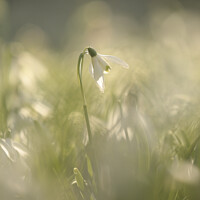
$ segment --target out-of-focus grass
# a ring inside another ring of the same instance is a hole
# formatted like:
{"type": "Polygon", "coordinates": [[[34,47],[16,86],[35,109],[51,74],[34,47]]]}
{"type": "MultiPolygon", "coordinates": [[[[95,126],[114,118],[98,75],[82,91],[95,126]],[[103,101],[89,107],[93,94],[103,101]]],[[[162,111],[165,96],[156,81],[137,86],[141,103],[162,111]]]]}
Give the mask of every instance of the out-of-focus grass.
{"type": "MultiPolygon", "coordinates": [[[[24,40],[10,43],[0,40],[0,175],[0,191],[1,199],[90,199],[164,199],[169,200],[200,199],[199,186],[200,186],[199,133],[200,122],[199,101],[200,96],[199,89],[200,77],[199,72],[200,54],[198,33],[200,29],[195,25],[199,18],[189,13],[180,13],[171,14],[166,12],[164,17],[161,13],[152,14],[150,21],[151,34],[138,36],[126,35],[127,39],[123,40],[125,44],[120,47],[121,42],[117,43],[120,36],[116,34],[109,47],[103,48],[99,43],[104,40],[99,35],[96,41],[101,49],[100,53],[116,55],[125,60],[130,66],[130,70],[125,70],[113,65],[110,74],[106,76],[106,90],[104,94],[99,92],[88,71],[89,58],[85,58],[83,80],[90,118],[97,165],[97,172],[88,170],[88,162],[86,154],[91,154],[87,142],[87,135],[83,113],[80,91],[76,74],[77,58],[82,49],[79,49],[83,41],[79,44],[75,43],[73,52],[67,49],[61,53],[55,52],[44,45],[39,47],[24,40]],[[75,176],[73,170],[76,166],[87,183],[83,190],[74,183],[75,176]],[[94,187],[95,175],[98,171],[99,181],[94,187]],[[130,143],[125,138],[125,131],[129,133],[130,143]],[[120,105],[123,110],[120,114],[120,105]]],[[[85,33],[95,33],[96,27],[92,22],[85,33]]],[[[102,29],[111,25],[109,19],[105,24],[101,21],[102,29]]],[[[114,31],[116,27],[110,27],[110,35],[114,31]]],[[[91,39],[95,44],[95,38],[91,39]]]]}

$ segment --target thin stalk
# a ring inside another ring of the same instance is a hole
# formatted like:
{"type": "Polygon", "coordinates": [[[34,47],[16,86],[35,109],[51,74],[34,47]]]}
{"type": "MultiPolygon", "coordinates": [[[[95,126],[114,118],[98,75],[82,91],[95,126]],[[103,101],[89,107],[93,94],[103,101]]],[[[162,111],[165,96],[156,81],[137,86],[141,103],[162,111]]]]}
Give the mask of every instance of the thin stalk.
{"type": "MultiPolygon", "coordinates": [[[[77,69],[77,73],[79,80],[81,90],[81,94],[83,99],[83,106],[85,119],[88,133],[89,143],[90,148],[89,149],[91,148],[91,152],[89,153],[88,151],[88,156],[90,153],[92,160],[91,158],[91,162],[93,160],[92,164],[95,172],[96,172],[96,176],[95,176],[97,188],[99,184],[99,182],[98,167],[96,158],[95,154],[95,150],[93,146],[92,137],[91,129],[90,125],[89,116],[88,114],[86,100],[84,91],[83,87],[82,78],[82,74],[83,64],[84,56],[86,53],[87,49],[86,47],[80,55],[78,61],[77,69]]],[[[98,195],[98,190],[97,193],[98,195]]]]}
{"type": "Polygon", "coordinates": [[[82,76],[83,62],[84,56],[86,52],[86,48],[83,52],[83,53],[80,54],[78,61],[77,70],[77,74],[79,79],[81,91],[81,93],[83,100],[83,106],[84,112],[86,123],[88,133],[89,143],[92,144],[92,136],[90,124],[87,108],[85,95],[84,92],[82,81],[82,76]]]}

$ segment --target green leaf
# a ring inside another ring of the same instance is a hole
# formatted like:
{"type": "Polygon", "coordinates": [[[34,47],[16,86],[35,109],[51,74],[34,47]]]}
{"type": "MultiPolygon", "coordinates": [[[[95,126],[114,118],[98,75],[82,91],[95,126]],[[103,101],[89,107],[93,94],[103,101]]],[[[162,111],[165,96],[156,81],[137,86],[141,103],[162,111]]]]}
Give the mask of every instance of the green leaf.
{"type": "Polygon", "coordinates": [[[90,176],[91,177],[93,177],[93,170],[91,162],[89,157],[86,155],[87,163],[87,169],[90,176]]]}

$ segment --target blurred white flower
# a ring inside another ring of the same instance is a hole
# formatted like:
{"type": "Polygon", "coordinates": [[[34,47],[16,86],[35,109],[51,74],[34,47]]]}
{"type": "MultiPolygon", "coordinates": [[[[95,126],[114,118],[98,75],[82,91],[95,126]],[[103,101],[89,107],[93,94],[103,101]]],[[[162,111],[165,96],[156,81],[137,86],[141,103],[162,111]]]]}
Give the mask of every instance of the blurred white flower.
{"type": "Polygon", "coordinates": [[[122,60],[117,57],[109,55],[103,55],[99,54],[92,48],[88,48],[88,52],[91,57],[91,60],[92,62],[90,66],[89,71],[90,71],[92,76],[95,80],[96,81],[98,86],[103,93],[104,91],[105,86],[104,83],[104,74],[108,73],[111,69],[110,64],[107,62],[112,62],[122,66],[123,67],[128,69],[129,67],[129,66],[126,62],[122,60]]]}
{"type": "Polygon", "coordinates": [[[22,52],[13,63],[10,75],[10,80],[13,85],[17,84],[18,80],[20,82],[24,90],[31,92],[31,96],[33,92],[33,91],[37,89],[37,85],[38,81],[44,80],[47,74],[47,70],[45,65],[43,65],[43,63],[30,53],[28,52],[22,52]]]}
{"type": "Polygon", "coordinates": [[[200,180],[200,172],[199,168],[192,163],[193,162],[185,161],[181,161],[175,160],[169,169],[169,171],[172,176],[175,180],[183,183],[192,184],[198,184],[200,180]]]}

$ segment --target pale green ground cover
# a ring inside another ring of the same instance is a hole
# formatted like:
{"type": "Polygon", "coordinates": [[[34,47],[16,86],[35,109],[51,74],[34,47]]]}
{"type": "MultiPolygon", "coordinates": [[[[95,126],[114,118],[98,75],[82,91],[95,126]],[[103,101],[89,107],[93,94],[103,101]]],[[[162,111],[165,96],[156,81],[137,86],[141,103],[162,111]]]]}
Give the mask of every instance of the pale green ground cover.
{"type": "Polygon", "coordinates": [[[101,47],[101,53],[116,55],[126,61],[130,66],[129,70],[123,70],[114,64],[110,73],[105,76],[106,86],[105,92],[101,93],[96,86],[88,71],[90,61],[89,57],[85,58],[83,76],[83,82],[93,137],[93,149],[87,145],[87,133],[82,106],[82,100],[76,71],[77,59],[85,44],[75,45],[74,50],[68,49],[59,53],[45,46],[39,46],[21,41],[9,43],[0,40],[0,167],[0,199],[4,200],[23,199],[33,200],[44,199],[52,200],[95,199],[125,199],[180,200],[198,200],[200,196],[200,148],[199,144],[200,118],[199,93],[200,77],[200,40],[198,36],[200,30],[196,24],[199,18],[188,14],[180,13],[171,15],[163,22],[162,14],[155,15],[150,24],[152,31],[151,37],[146,36],[136,37],[128,36],[122,45],[117,36],[109,46],[101,47]],[[74,168],[78,168],[84,181],[80,178],[78,186],[74,180],[79,178],[74,174],[74,168]],[[91,169],[89,161],[96,163],[96,169],[91,169]],[[128,133],[130,141],[124,136],[128,133]]]}

